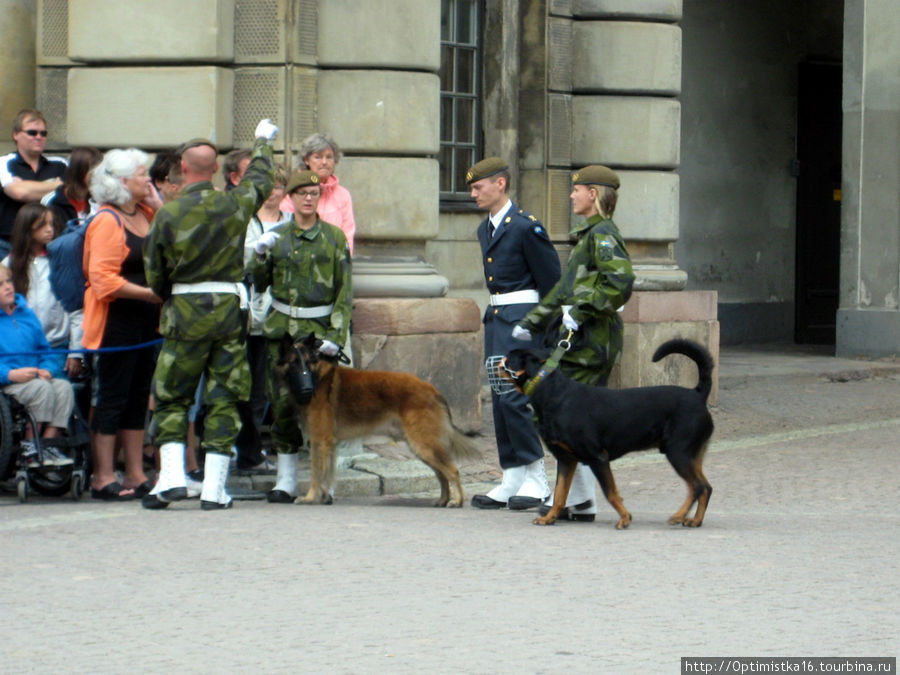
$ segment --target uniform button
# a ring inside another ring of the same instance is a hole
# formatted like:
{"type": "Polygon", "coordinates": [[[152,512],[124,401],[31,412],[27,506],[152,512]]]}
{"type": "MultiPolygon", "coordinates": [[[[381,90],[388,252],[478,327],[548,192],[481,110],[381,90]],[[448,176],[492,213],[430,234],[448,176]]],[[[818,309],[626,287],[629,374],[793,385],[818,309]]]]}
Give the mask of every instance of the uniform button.
{"type": "Polygon", "coordinates": [[[487,260],[488,263],[492,263],[493,261],[494,260],[490,257],[488,257],[487,260]]]}
{"type": "Polygon", "coordinates": [[[494,309],[493,312],[495,315],[498,314],[499,310],[498,309],[494,309]]]}
{"type": "Polygon", "coordinates": [[[494,280],[493,276],[489,276],[488,279],[488,281],[492,281],[494,280]]]}

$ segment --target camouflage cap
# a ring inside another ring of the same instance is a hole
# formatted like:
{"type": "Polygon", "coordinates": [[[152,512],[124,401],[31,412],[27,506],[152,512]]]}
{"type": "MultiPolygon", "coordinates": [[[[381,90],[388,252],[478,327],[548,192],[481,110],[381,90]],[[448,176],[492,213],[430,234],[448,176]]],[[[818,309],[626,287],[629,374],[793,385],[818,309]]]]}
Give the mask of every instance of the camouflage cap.
{"type": "Polygon", "coordinates": [[[218,150],[214,143],[207,139],[201,138],[194,138],[179,146],[176,150],[176,153],[180,156],[185,151],[193,147],[208,146],[212,148],[218,156],[218,150]]]}
{"type": "Polygon", "coordinates": [[[302,187],[309,186],[319,186],[320,182],[318,174],[314,171],[308,170],[297,171],[292,174],[286,186],[285,191],[288,194],[302,187]]]}
{"type": "Polygon", "coordinates": [[[492,176],[503,171],[508,170],[508,163],[500,157],[488,157],[478,162],[467,171],[466,176],[466,180],[467,184],[492,176]]]}
{"type": "Polygon", "coordinates": [[[572,175],[572,184],[599,185],[607,186],[615,189],[619,189],[620,183],[619,178],[613,170],[605,166],[599,165],[591,165],[575,171],[572,175]]]}

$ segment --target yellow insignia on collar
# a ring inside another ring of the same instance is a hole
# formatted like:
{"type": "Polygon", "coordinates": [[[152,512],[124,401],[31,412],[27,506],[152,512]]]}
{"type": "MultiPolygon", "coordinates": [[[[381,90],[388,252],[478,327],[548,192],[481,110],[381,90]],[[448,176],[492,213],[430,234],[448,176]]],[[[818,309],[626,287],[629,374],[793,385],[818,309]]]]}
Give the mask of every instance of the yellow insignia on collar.
{"type": "Polygon", "coordinates": [[[529,218],[533,221],[537,221],[536,217],[532,215],[529,215],[529,218]]]}

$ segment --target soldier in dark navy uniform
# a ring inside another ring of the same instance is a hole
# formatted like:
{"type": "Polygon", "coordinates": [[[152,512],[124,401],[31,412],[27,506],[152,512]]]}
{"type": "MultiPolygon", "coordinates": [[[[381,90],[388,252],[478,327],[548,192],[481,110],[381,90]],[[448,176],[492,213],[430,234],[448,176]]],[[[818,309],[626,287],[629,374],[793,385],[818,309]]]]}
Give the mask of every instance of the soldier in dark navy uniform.
{"type": "MultiPolygon", "coordinates": [[[[510,175],[507,162],[496,156],[479,161],[468,171],[466,179],[476,204],[490,214],[478,227],[477,236],[481,247],[486,284],[491,296],[483,321],[485,325],[485,357],[502,356],[521,344],[512,338],[512,330],[557,282],[561,273],[559,258],[543,225],[535,217],[513,205],[508,196],[510,175]]],[[[485,495],[474,495],[472,506],[485,509],[511,508],[517,510],[539,506],[550,494],[543,461],[544,451],[533,423],[526,396],[516,391],[499,395],[492,392],[492,406],[499,460],[503,473],[501,484],[485,495]]]]}

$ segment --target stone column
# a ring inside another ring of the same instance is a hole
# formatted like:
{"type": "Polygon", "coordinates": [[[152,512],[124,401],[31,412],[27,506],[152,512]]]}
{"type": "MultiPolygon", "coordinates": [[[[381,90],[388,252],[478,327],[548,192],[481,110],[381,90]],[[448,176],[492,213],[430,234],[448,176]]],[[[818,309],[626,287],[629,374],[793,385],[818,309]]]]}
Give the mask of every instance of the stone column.
{"type": "MultiPolygon", "coordinates": [[[[681,18],[680,0],[580,0],[571,3],[571,19],[564,15],[550,17],[550,109],[548,192],[548,216],[555,236],[564,236],[571,221],[569,169],[595,163],[613,166],[619,174],[623,185],[615,218],[627,239],[637,275],[636,290],[682,290],[687,276],[675,263],[673,248],[678,236],[678,169],[680,148],[681,31],[676,22],[681,18]],[[560,138],[557,128],[568,128],[572,129],[569,138],[560,138]],[[567,59],[558,47],[569,44],[567,59]]],[[[551,8],[565,9],[566,2],[551,2],[551,8]]]]}
{"type": "Polygon", "coordinates": [[[838,356],[888,356],[900,353],[900,193],[900,127],[897,122],[900,117],[900,46],[896,39],[900,26],[900,14],[893,0],[846,0],[844,19],[843,102],[842,231],[839,309],[837,314],[836,351],[838,356]]]}
{"type": "Polygon", "coordinates": [[[354,262],[353,358],[360,367],[411,371],[436,384],[448,399],[456,421],[467,431],[480,426],[481,339],[479,313],[475,301],[444,298],[450,283],[425,261],[426,243],[438,235],[439,166],[435,158],[439,152],[440,88],[440,2],[396,0],[376,6],[368,0],[330,0],[320,3],[318,17],[318,130],[332,134],[345,153],[335,173],[352,194],[357,227],[354,262]]]}
{"type": "MultiPolygon", "coordinates": [[[[544,194],[544,217],[564,259],[570,249],[566,243],[573,216],[569,198],[571,169],[591,164],[609,165],[620,175],[622,186],[614,219],[627,241],[636,275],[635,292],[624,310],[625,346],[622,363],[610,378],[612,386],[639,386],[666,381],[695,386],[696,369],[678,357],[658,368],[649,362],[658,344],[674,336],[688,337],[708,346],[715,357],[718,353],[718,327],[715,292],[684,292],[687,276],[674,259],[674,245],[679,235],[679,198],[681,55],[681,0],[546,0],[548,12],[546,38],[546,107],[546,122],[522,130],[527,137],[523,142],[524,182],[535,192],[544,194]]],[[[538,92],[545,86],[537,75],[525,85],[538,92]]]]}
{"type": "MultiPolygon", "coordinates": [[[[0,72],[2,76],[0,83],[0,120],[4,126],[0,136],[0,152],[5,153],[16,149],[11,137],[10,124],[20,109],[35,106],[35,0],[0,0],[0,43],[7,46],[0,51],[0,72]]],[[[51,134],[55,131],[50,127],[51,134]]]]}

